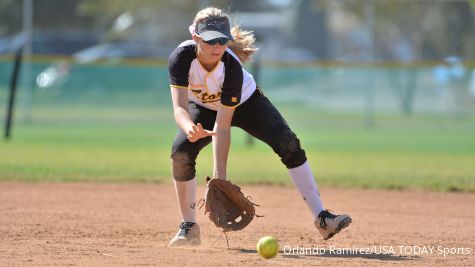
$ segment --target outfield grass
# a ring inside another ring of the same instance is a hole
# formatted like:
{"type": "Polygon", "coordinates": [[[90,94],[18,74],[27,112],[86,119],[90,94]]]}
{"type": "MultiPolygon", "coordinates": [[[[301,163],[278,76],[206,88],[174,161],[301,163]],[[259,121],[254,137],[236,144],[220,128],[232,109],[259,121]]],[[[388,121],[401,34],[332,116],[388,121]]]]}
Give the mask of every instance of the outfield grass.
{"type": "MultiPolygon", "coordinates": [[[[282,111],[299,138],[306,151],[317,180],[321,186],[399,189],[410,188],[443,191],[464,191],[475,192],[475,120],[469,117],[443,118],[431,116],[422,116],[406,119],[395,116],[380,116],[376,118],[374,129],[364,128],[363,118],[353,115],[339,115],[300,111],[283,106],[282,111]]],[[[0,180],[45,181],[143,182],[171,182],[169,154],[175,128],[168,108],[106,109],[100,108],[76,109],[72,107],[62,109],[42,108],[36,111],[33,124],[17,123],[13,133],[14,138],[9,142],[0,142],[0,180]]],[[[246,145],[247,136],[240,129],[234,129],[232,147],[229,162],[229,177],[237,183],[291,184],[285,168],[269,147],[257,141],[250,147],[246,145]]],[[[198,177],[209,175],[212,170],[212,155],[210,145],[201,154],[198,163],[198,177]]]]}

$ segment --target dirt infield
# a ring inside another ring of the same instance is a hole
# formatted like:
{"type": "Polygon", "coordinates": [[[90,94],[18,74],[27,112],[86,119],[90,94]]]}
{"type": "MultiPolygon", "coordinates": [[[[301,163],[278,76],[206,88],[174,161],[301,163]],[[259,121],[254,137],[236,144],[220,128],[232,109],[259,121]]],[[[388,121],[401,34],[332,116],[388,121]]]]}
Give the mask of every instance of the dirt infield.
{"type": "MultiPolygon", "coordinates": [[[[253,196],[253,201],[262,205],[256,211],[266,217],[256,219],[243,231],[228,234],[230,246],[228,250],[223,236],[212,247],[208,246],[221,234],[200,211],[198,219],[202,232],[202,245],[196,248],[186,249],[167,248],[168,241],[177,231],[179,215],[172,185],[130,184],[60,184],[0,182],[0,266],[40,266],[61,265],[100,266],[104,265],[203,266],[240,266],[257,265],[261,266],[344,265],[358,265],[465,266],[475,266],[475,194],[402,191],[350,190],[323,188],[321,194],[327,208],[340,212],[347,212],[354,218],[350,227],[328,241],[322,241],[312,223],[311,216],[294,188],[265,186],[243,186],[244,193],[253,196]],[[279,239],[281,250],[276,258],[269,260],[262,259],[256,254],[255,245],[259,238],[266,235],[272,235],[279,239]],[[443,252],[452,253],[444,257],[443,252]]],[[[205,188],[199,187],[199,194],[203,192],[205,188]]]]}

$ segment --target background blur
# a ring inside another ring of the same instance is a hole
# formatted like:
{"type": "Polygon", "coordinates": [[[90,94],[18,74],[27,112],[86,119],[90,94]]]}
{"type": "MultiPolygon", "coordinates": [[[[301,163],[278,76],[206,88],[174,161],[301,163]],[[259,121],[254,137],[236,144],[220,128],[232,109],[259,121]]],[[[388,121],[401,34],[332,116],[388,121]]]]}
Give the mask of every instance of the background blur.
{"type": "MultiPolygon", "coordinates": [[[[196,12],[209,5],[221,8],[231,15],[233,22],[255,33],[259,50],[254,62],[245,67],[253,73],[261,88],[282,112],[291,126],[298,134],[316,171],[318,180],[325,185],[395,188],[418,187],[431,189],[475,191],[475,1],[379,0],[260,0],[221,1],[91,0],[0,0],[0,119],[5,119],[15,54],[23,46],[23,52],[11,140],[0,144],[0,179],[41,180],[148,181],[170,181],[169,151],[175,130],[168,84],[167,59],[172,50],[182,41],[190,38],[188,30],[196,12]]],[[[289,183],[285,169],[270,149],[235,130],[230,165],[232,175],[246,182],[289,183]]],[[[209,147],[199,162],[199,176],[211,173],[211,157],[209,147]]]]}

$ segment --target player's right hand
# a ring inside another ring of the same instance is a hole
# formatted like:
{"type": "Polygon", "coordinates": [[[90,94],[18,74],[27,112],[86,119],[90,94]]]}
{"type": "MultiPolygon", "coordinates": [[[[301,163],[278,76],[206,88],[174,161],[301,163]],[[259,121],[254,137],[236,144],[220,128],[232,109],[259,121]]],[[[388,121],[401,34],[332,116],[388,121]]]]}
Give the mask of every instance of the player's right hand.
{"type": "Polygon", "coordinates": [[[215,132],[204,129],[200,122],[197,125],[193,125],[191,129],[187,132],[188,136],[187,137],[190,142],[195,142],[202,138],[204,138],[210,136],[216,135],[216,133],[215,132]]]}

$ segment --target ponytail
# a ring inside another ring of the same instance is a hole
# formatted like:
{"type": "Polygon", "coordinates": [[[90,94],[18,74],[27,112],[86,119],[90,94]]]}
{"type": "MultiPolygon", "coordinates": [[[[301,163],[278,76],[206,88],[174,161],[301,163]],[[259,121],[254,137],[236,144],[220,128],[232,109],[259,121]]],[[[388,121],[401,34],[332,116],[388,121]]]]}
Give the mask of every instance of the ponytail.
{"type": "Polygon", "coordinates": [[[241,62],[246,63],[252,60],[252,55],[256,53],[258,49],[257,47],[253,47],[256,39],[251,31],[243,31],[238,24],[231,29],[231,33],[235,41],[230,42],[229,48],[240,58],[241,62]]]}

